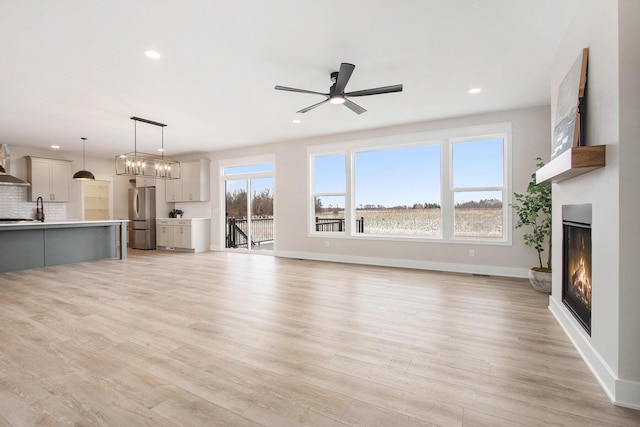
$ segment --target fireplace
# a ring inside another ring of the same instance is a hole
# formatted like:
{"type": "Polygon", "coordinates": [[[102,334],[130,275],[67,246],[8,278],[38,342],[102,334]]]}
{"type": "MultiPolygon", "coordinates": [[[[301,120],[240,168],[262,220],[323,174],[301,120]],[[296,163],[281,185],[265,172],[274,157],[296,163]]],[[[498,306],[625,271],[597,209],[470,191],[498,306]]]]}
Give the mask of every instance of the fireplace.
{"type": "Polygon", "coordinates": [[[587,332],[591,336],[591,299],[592,295],[591,230],[592,206],[588,205],[562,205],[563,231],[563,240],[562,299],[564,304],[587,332]]]}

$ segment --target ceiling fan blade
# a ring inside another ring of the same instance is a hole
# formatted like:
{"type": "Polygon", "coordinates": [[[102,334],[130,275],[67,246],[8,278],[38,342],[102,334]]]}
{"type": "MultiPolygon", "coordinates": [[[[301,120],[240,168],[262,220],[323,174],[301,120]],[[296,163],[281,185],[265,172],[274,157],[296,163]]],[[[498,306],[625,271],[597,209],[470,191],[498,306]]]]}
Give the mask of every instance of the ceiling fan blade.
{"type": "Polygon", "coordinates": [[[389,93],[397,92],[401,92],[403,89],[403,84],[398,84],[400,85],[395,85],[382,87],[363,90],[346,93],[345,92],[345,96],[352,97],[373,95],[389,93]]]}
{"type": "Polygon", "coordinates": [[[318,92],[295,88],[287,87],[277,85],[273,88],[276,90],[279,90],[295,92],[301,93],[314,94],[326,96],[330,95],[328,94],[318,92]]]}
{"type": "Polygon", "coordinates": [[[320,102],[305,108],[298,111],[296,112],[299,113],[305,113],[329,101],[328,97],[327,99],[324,100],[320,102]]]}
{"type": "Polygon", "coordinates": [[[355,65],[348,63],[342,63],[339,70],[335,86],[335,94],[342,94],[355,68],[355,65]]]}
{"type": "Polygon", "coordinates": [[[347,99],[346,99],[343,105],[347,107],[353,111],[358,114],[361,114],[367,111],[367,110],[351,101],[347,99]]]}

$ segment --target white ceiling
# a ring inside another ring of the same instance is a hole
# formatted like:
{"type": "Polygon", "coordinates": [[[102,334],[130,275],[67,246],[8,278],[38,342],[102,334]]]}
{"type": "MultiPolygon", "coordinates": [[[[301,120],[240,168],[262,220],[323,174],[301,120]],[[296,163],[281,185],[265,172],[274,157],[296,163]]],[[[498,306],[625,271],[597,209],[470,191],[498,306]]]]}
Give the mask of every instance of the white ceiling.
{"type": "MultiPolygon", "coordinates": [[[[66,150],[81,150],[81,137],[87,137],[87,155],[106,157],[133,150],[134,126],[131,115],[166,123],[164,138],[168,156],[374,128],[511,108],[549,104],[549,68],[563,31],[579,6],[579,0],[219,0],[184,1],[170,0],[54,0],[0,1],[0,143],[48,148],[54,143],[66,150]],[[330,72],[337,71],[342,61],[357,65],[346,91],[404,83],[404,92],[353,99],[369,111],[359,116],[343,106],[326,104],[303,115],[295,111],[324,99],[313,95],[276,91],[272,88],[277,84],[327,93],[330,72]],[[143,54],[148,48],[162,53],[162,59],[152,60],[143,54]],[[473,87],[482,87],[482,93],[472,96],[466,92],[473,87]],[[292,125],[294,117],[303,121],[292,125]]],[[[160,128],[139,124],[138,129],[138,151],[154,152],[160,144],[160,128]]]]}

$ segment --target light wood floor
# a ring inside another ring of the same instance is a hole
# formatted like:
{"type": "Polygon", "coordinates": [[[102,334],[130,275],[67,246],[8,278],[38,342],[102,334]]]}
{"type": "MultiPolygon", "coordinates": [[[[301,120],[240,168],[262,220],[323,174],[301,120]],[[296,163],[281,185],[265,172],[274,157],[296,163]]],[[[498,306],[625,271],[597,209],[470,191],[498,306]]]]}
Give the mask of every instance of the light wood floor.
{"type": "Polygon", "coordinates": [[[0,426],[63,425],[135,426],[139,425],[390,426],[419,425],[466,426],[639,426],[640,412],[613,406],[547,309],[547,297],[536,292],[523,280],[281,259],[268,256],[213,252],[197,254],[133,251],[129,259],[103,261],[0,274],[0,426]]]}

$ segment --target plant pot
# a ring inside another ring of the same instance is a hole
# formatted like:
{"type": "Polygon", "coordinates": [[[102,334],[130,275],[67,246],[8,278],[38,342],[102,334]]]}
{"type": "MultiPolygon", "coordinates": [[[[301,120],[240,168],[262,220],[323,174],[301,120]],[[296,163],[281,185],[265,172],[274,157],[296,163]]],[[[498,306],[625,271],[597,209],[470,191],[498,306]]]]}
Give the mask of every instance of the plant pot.
{"type": "Polygon", "coordinates": [[[541,271],[530,269],[528,275],[529,280],[531,284],[536,291],[549,294],[551,292],[552,276],[552,272],[541,271]]]}

